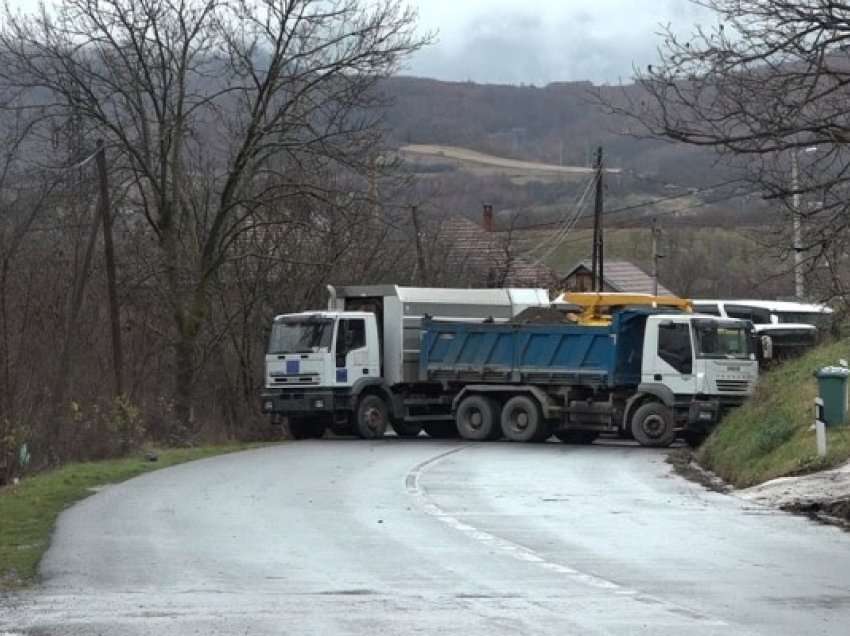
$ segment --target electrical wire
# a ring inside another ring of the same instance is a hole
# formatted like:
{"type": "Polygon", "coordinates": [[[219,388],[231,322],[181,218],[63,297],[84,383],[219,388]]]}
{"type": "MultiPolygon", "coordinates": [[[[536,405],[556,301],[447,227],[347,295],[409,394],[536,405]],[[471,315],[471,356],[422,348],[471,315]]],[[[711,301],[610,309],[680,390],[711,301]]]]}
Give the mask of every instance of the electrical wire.
{"type": "MultiPolygon", "coordinates": [[[[742,179],[734,179],[691,191],[682,194],[659,197],[639,203],[603,211],[603,216],[613,215],[654,205],[661,202],[683,198],[704,192],[708,192],[729,185],[740,182],[742,179]]],[[[523,226],[516,229],[526,230],[550,227],[559,222],[549,222],[523,226]]],[[[694,207],[700,207],[732,198],[754,194],[755,191],[740,194],[736,194],[730,197],[718,199],[712,202],[704,202],[694,207]]],[[[659,212],[658,214],[669,214],[678,212],[683,210],[678,209],[659,212]]]]}
{"type": "Polygon", "coordinates": [[[534,263],[537,264],[548,256],[553,251],[557,248],[569,234],[581,216],[586,204],[587,198],[592,188],[596,184],[598,177],[598,173],[589,180],[577,201],[575,202],[573,215],[568,219],[565,217],[559,229],[546,237],[526,253],[532,255],[540,251],[545,251],[544,255],[534,263]]]}

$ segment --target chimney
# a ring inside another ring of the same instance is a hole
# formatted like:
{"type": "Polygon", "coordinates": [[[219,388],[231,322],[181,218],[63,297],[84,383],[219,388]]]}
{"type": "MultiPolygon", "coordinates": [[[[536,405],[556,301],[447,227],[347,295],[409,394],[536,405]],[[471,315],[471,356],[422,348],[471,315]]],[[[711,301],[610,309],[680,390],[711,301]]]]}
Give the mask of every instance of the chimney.
{"type": "Polygon", "coordinates": [[[483,212],[482,223],[483,227],[486,232],[494,232],[495,230],[493,212],[493,206],[489,204],[483,204],[483,212]]]}

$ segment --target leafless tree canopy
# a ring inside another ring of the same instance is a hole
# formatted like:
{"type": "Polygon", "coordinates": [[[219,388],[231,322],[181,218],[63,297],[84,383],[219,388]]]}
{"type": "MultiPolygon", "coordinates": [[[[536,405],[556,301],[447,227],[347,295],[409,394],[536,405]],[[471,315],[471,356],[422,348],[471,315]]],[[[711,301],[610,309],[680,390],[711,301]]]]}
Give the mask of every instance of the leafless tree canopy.
{"type": "MultiPolygon", "coordinates": [[[[608,104],[610,109],[635,121],[634,133],[716,149],[748,175],[767,196],[788,203],[787,213],[801,215],[805,229],[804,251],[813,275],[818,271],[832,280],[832,290],[843,295],[846,264],[842,245],[846,241],[850,216],[848,185],[850,165],[850,115],[847,108],[850,88],[850,3],[827,0],[708,0],[697,2],[716,11],[716,25],[699,29],[687,40],[678,39],[670,30],[664,31],[659,62],[639,70],[637,79],[643,90],[642,97],[608,104]],[[793,188],[790,176],[793,154],[800,160],[799,186],[793,188]],[[802,203],[798,212],[789,207],[793,194],[801,195],[802,203]]],[[[790,246],[786,236],[775,237],[790,246]]]]}
{"type": "MultiPolygon", "coordinates": [[[[416,14],[400,0],[67,0],[29,16],[5,9],[0,30],[0,123],[6,140],[0,185],[0,203],[3,207],[2,262],[3,305],[0,314],[4,360],[15,345],[9,274],[36,221],[59,232],[55,236],[75,253],[69,269],[71,296],[83,297],[93,290],[86,278],[100,275],[100,266],[82,267],[97,235],[92,222],[97,189],[89,164],[71,167],[90,155],[102,138],[108,154],[125,336],[129,341],[130,393],[162,393],[157,377],[164,372],[173,379],[167,395],[180,430],[191,430],[200,369],[219,363],[230,380],[242,373],[243,402],[256,385],[248,371],[269,313],[302,304],[310,289],[341,269],[366,275],[387,264],[374,262],[375,247],[393,233],[392,208],[386,206],[392,165],[374,160],[381,152],[381,94],[375,83],[395,72],[406,57],[429,40],[414,34],[416,14]],[[134,349],[133,334],[154,339],[174,355],[164,367],[150,350],[134,349]],[[233,372],[231,354],[242,360],[239,372],[233,372]],[[26,198],[16,191],[29,187],[26,198]]],[[[59,330],[65,341],[83,338],[85,311],[59,330]]],[[[3,387],[0,420],[21,414],[3,409],[11,394],[3,387]]],[[[52,369],[47,386],[72,382],[52,369]]]]}

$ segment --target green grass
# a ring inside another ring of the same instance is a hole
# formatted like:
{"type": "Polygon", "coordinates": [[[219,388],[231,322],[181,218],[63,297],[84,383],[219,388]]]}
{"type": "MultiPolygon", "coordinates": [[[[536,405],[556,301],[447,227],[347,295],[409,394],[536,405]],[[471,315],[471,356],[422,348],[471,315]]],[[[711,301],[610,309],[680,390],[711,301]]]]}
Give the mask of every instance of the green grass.
{"type": "Polygon", "coordinates": [[[147,461],[142,454],[122,459],[72,464],[22,480],[19,484],[0,489],[0,591],[23,587],[36,581],[38,564],[49,545],[51,532],[58,515],[70,505],[92,494],[93,487],[123,481],[138,475],[177,464],[259,446],[258,444],[231,444],[227,445],[194,448],[157,450],[158,462],[147,461]]]}
{"type": "Polygon", "coordinates": [[[747,404],[729,414],[698,451],[697,458],[702,465],[737,487],[751,486],[777,477],[816,471],[843,463],[850,458],[850,427],[828,428],[828,455],[822,459],[817,456],[814,433],[810,428],[813,422],[813,400],[817,394],[817,380],[812,376],[815,370],[823,366],[836,364],[840,358],[850,358],[850,338],[818,347],[802,357],[779,366],[762,377],[755,395],[747,404]]]}

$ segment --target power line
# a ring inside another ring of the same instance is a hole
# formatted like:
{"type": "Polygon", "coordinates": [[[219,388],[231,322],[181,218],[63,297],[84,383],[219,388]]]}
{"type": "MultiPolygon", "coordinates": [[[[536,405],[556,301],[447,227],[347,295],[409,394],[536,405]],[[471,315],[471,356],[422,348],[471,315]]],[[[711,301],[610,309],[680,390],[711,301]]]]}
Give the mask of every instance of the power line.
{"type": "MultiPolygon", "coordinates": [[[[675,214],[686,211],[703,207],[727,200],[757,193],[759,191],[750,191],[752,192],[741,193],[728,196],[709,202],[703,202],[681,208],[656,213],[654,216],[659,216],[675,214]]],[[[573,244],[589,240],[585,235],[581,237],[576,237],[570,240],[561,242],[563,244],[573,244]]],[[[608,230],[617,229],[631,229],[636,226],[624,226],[609,226],[608,230]]]]}
{"type": "Polygon", "coordinates": [[[578,221],[584,209],[587,195],[590,191],[590,187],[598,178],[598,174],[596,178],[589,183],[583,195],[575,214],[568,225],[560,232],[556,240],[553,241],[551,246],[532,264],[536,266],[544,260],[564,242],[578,221]]]}
{"type": "Polygon", "coordinates": [[[535,252],[545,250],[534,264],[536,265],[550,255],[564,241],[580,218],[585,207],[587,197],[592,187],[596,182],[598,178],[598,173],[590,179],[580,197],[574,205],[575,211],[572,217],[568,220],[565,218],[563,223],[558,231],[546,237],[536,246],[529,250],[528,254],[534,254],[535,252]]]}
{"type": "MultiPolygon", "coordinates": [[[[661,202],[683,198],[699,193],[711,191],[729,185],[740,182],[742,179],[734,179],[684,193],[676,195],[670,195],[649,200],[639,203],[604,211],[603,216],[620,213],[654,205],[661,202]]],[[[731,196],[722,198],[709,202],[704,202],[692,207],[700,207],[714,203],[742,196],[746,196],[756,193],[756,190],[744,193],[737,193],[731,196]]],[[[535,229],[549,227],[560,223],[560,221],[535,224],[516,228],[522,230],[535,229]]],[[[684,208],[675,210],[658,212],[658,214],[669,214],[693,208],[684,208]]]]}

